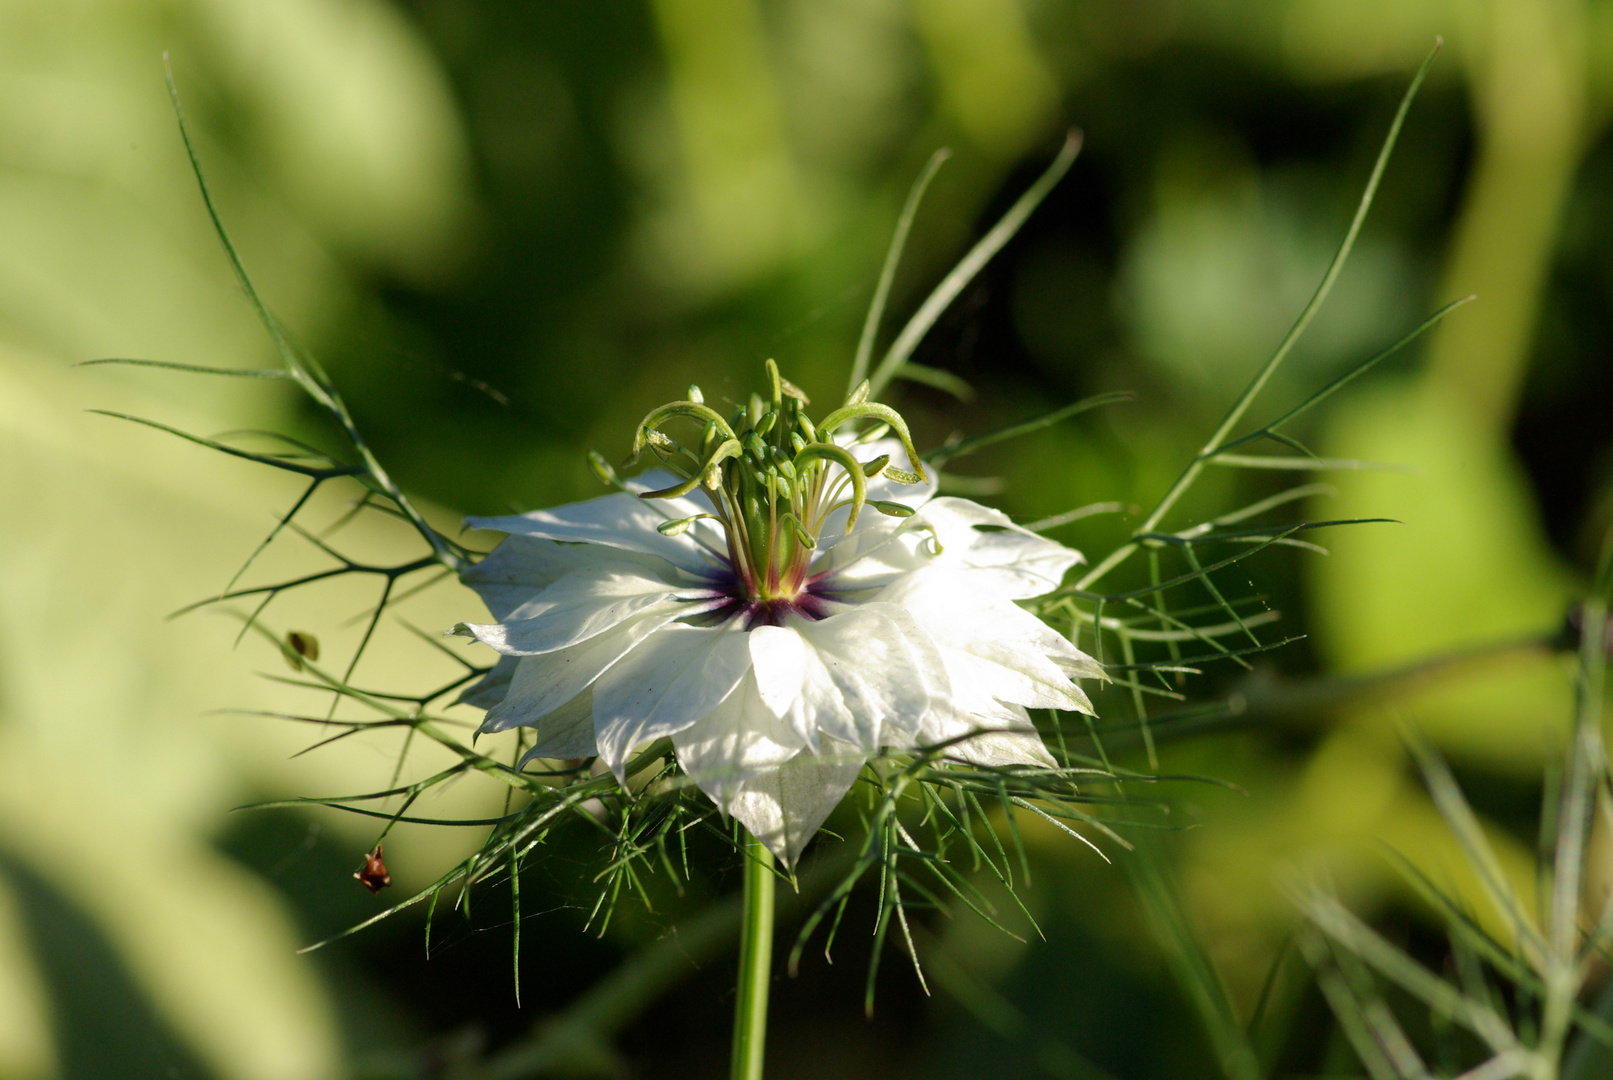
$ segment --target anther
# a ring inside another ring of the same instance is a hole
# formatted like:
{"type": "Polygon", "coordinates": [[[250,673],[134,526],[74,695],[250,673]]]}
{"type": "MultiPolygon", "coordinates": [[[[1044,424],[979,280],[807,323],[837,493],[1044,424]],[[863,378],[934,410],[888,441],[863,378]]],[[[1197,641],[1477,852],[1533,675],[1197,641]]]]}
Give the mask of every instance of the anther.
{"type": "Polygon", "coordinates": [[[781,474],[794,481],[797,472],[790,456],[776,446],[770,446],[768,450],[770,459],[773,465],[781,474]]]}
{"type": "Polygon", "coordinates": [[[613,468],[599,452],[591,450],[588,453],[588,459],[591,469],[602,482],[613,487],[621,487],[622,483],[613,468]]]}
{"type": "Polygon", "coordinates": [[[885,477],[899,484],[909,485],[921,483],[923,478],[919,475],[896,468],[888,466],[882,471],[885,477]]]}
{"type": "Polygon", "coordinates": [[[695,522],[703,518],[711,518],[716,520],[715,515],[703,513],[684,518],[663,522],[656,526],[657,531],[664,536],[677,536],[688,530],[695,522]]]}
{"type": "Polygon", "coordinates": [[[661,431],[653,429],[646,431],[646,441],[655,449],[664,453],[675,453],[684,449],[681,445],[661,431]]]}
{"type": "Polygon", "coordinates": [[[781,525],[787,525],[793,532],[798,542],[807,549],[816,549],[816,539],[801,523],[792,513],[786,513],[781,519],[781,525]]]}

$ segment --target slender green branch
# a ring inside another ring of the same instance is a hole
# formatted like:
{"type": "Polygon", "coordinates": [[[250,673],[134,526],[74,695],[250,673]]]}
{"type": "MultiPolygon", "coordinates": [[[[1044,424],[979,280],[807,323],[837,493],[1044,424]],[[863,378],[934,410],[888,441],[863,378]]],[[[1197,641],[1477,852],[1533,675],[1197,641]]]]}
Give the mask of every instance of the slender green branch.
{"type": "MultiPolygon", "coordinates": [[[[1418,70],[1400,103],[1345,237],[1313,295],[1274,353],[1230,408],[1201,451],[1179,476],[1137,530],[1138,534],[1155,532],[1161,521],[1198,477],[1207,462],[1221,449],[1234,429],[1300,338],[1331,291],[1351,252],[1367,213],[1371,206],[1411,105],[1440,47],[1437,42],[1418,70]]],[[[1139,549],[1134,540],[1120,547],[1080,579],[1076,587],[1085,590],[1139,549]]]]}
{"type": "Polygon", "coordinates": [[[944,311],[995,254],[1009,241],[1068,170],[1080,149],[1082,137],[1079,131],[1071,130],[1054,161],[1037,181],[1025,191],[998,223],[975,245],[931,293],[894,341],[869,380],[871,398],[877,398],[902,365],[909,359],[925,335],[944,311]]]}
{"type": "Polygon", "coordinates": [[[848,395],[867,377],[874,341],[885,309],[893,279],[912,224],[924,194],[940,167],[950,155],[950,151],[943,147],[934,153],[910,191],[902,209],[861,334],[848,384],[848,395]]]}
{"type": "Polygon", "coordinates": [[[261,298],[246,272],[242,261],[226,231],[206,180],[181,105],[171,66],[165,52],[164,63],[169,93],[184,145],[208,213],[237,278],[285,364],[286,373],[335,419],[360,457],[368,476],[394,503],[431,547],[434,557],[446,567],[457,571],[465,565],[465,559],[439,533],[428,524],[381,465],[361,436],[346,406],[325,373],[314,360],[297,347],[261,298]]]}

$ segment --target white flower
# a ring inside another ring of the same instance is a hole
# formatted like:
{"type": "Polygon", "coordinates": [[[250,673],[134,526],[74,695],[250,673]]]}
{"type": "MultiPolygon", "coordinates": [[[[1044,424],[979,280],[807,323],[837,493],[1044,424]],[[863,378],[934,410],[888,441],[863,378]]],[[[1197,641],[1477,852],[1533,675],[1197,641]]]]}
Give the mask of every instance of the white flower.
{"type": "MultiPolygon", "coordinates": [[[[792,505],[806,525],[784,559],[753,560],[729,532],[739,488],[715,483],[722,461],[703,470],[708,483],[685,494],[642,497],[623,493],[512,517],[471,518],[468,525],[510,534],[488,557],[464,574],[498,622],[457,628],[505,654],[465,701],[488,708],[483,732],[529,725],[537,735],[532,757],[598,757],[619,775],[635,746],[670,737],[680,766],[712,799],[789,864],[793,862],[876,750],[947,744],[946,756],[978,765],[1055,767],[1026,714],[1027,707],[1092,711],[1074,677],[1103,678],[1097,663],[1016,602],[1048,593],[1081,557],[1077,552],[1015,526],[1001,513],[961,498],[933,498],[933,483],[879,467],[907,443],[904,438],[846,447],[876,471],[862,495],[887,512],[854,514],[862,504],[840,497],[849,469],[837,462],[840,485],[818,483],[813,497],[811,472],[801,471],[793,503],[777,498],[766,519],[777,526],[780,508],[792,505]]],[[[677,480],[662,473],[640,481],[677,480]]]]}

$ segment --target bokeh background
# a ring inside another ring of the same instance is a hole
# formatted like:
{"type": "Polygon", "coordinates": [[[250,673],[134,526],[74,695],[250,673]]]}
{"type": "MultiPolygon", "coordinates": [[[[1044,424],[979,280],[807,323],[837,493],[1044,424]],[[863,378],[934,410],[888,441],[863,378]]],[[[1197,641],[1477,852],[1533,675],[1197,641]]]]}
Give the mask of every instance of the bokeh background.
{"type": "MultiPolygon", "coordinates": [[[[1300,643],[1189,684],[1193,701],[1245,703],[1234,722],[1159,729],[1160,768],[1232,782],[1173,789],[1178,823],[1159,849],[1236,1010],[1251,1018],[1269,1075],[1355,1075],[1359,1070],[1287,942],[1295,919],[1282,882],[1315,872],[1436,968],[1445,947],[1385,853],[1398,851],[1459,892],[1463,876],[1402,749],[1403,729],[1422,730],[1453,763],[1523,889],[1531,888],[1536,797],[1570,712],[1569,667],[1550,646],[1613,516],[1613,141],[1613,5],[1597,0],[396,0],[4,0],[0,24],[0,1077],[264,1079],[468,1075],[540,1030],[588,988],[738,881],[719,857],[688,890],[584,935],[598,844],[586,831],[558,839],[523,879],[522,1003],[513,996],[507,904],[493,888],[468,916],[441,912],[429,960],[413,913],[308,956],[294,950],[379,909],[351,877],[375,830],[327,811],[231,812],[256,799],[361,790],[397,749],[355,740],[294,760],[309,731],[219,709],[285,709],[284,662],[215,615],[163,616],[219,590],[298,490],[265,470],[86,410],[133,413],[204,434],[263,427],[331,441],[282,384],[71,364],[113,355],[248,368],[274,362],[198,200],[162,80],[166,50],[225,219],[262,293],[333,375],[382,461],[443,520],[596,495],[584,450],[620,454],[639,415],[697,380],[711,397],[742,397],[769,356],[815,398],[837,394],[905,190],[936,147],[954,149],[921,211],[892,299],[898,321],[1042,169],[1072,125],[1086,146],[1067,179],[934,329],[915,358],[975,386],[971,404],[907,383],[893,393],[924,443],[991,428],[1102,390],[1136,390],[1137,400],[969,460],[959,481],[1025,521],[1110,499],[1130,509],[1069,524],[1056,537],[1099,556],[1125,538],[1302,308],[1344,230],[1401,91],[1438,34],[1445,42],[1352,261],[1326,310],[1252,417],[1270,418],[1457,295],[1479,296],[1428,339],[1308,417],[1297,433],[1321,453],[1406,467],[1337,474],[1306,514],[1402,520],[1328,535],[1329,555],[1271,550],[1224,584],[1265,596],[1300,643]],[[1340,683],[1421,663],[1417,677],[1340,683]]],[[[873,1019],[861,1015],[872,900],[852,909],[832,967],[812,953],[774,992],[771,1076],[1216,1076],[1220,1066],[1124,872],[1063,837],[1026,830],[1034,878],[1024,897],[1046,934],[1027,945],[965,916],[922,920],[931,992],[888,957],[873,1019]]],[[[569,1055],[565,1075],[716,1076],[726,1062],[731,959],[719,948],[680,967],[672,990],[569,1055]]],[[[419,828],[388,841],[399,890],[421,887],[475,844],[463,831],[419,828]]],[[[367,594],[335,591],[276,614],[340,652],[367,594]]],[[[1212,475],[1177,516],[1184,525],[1276,490],[1273,476],[1212,475]]],[[[434,631],[480,613],[473,595],[446,584],[420,597],[409,618],[434,631]]],[[[413,674],[415,643],[400,629],[364,671],[374,685],[413,674]]],[[[1122,699],[1104,699],[1122,761],[1145,765],[1122,699]]],[[[495,794],[464,786],[431,804],[443,816],[487,811],[495,794]]],[[[408,537],[361,520],[357,542],[396,553],[408,537]]],[[[323,566],[313,548],[284,543],[278,566],[323,566]]]]}

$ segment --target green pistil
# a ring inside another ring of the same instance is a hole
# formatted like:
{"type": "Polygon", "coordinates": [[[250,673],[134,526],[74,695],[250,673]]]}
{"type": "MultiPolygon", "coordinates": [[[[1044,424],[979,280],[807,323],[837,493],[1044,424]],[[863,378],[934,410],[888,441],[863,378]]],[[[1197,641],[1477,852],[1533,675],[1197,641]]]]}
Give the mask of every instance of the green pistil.
{"type": "MultiPolygon", "coordinates": [[[[631,462],[637,461],[647,449],[682,478],[679,483],[640,495],[645,499],[680,497],[701,486],[709,493],[716,512],[670,521],[659,527],[663,535],[679,535],[701,517],[714,517],[724,528],[730,561],[750,600],[764,604],[794,601],[804,589],[817,538],[828,517],[842,506],[849,506],[848,532],[868,502],[865,480],[881,474],[900,483],[920,483],[927,477],[903,418],[888,406],[868,401],[867,383],[854,390],[845,404],[815,425],[805,411],[807,396],[781,376],[775,362],[766,360],[770,396],[754,395],[727,419],[707,405],[698,387],[690,386],[687,399],[663,405],[646,416],[635,432],[631,462]],[[868,420],[876,422],[857,442],[892,432],[902,443],[913,472],[891,468],[888,455],[860,463],[850,450],[830,440],[834,430],[868,420]],[[698,450],[680,443],[662,428],[679,420],[699,425],[698,450]]],[[[896,516],[909,516],[913,510],[899,504],[874,500],[875,510],[896,516]]]]}

